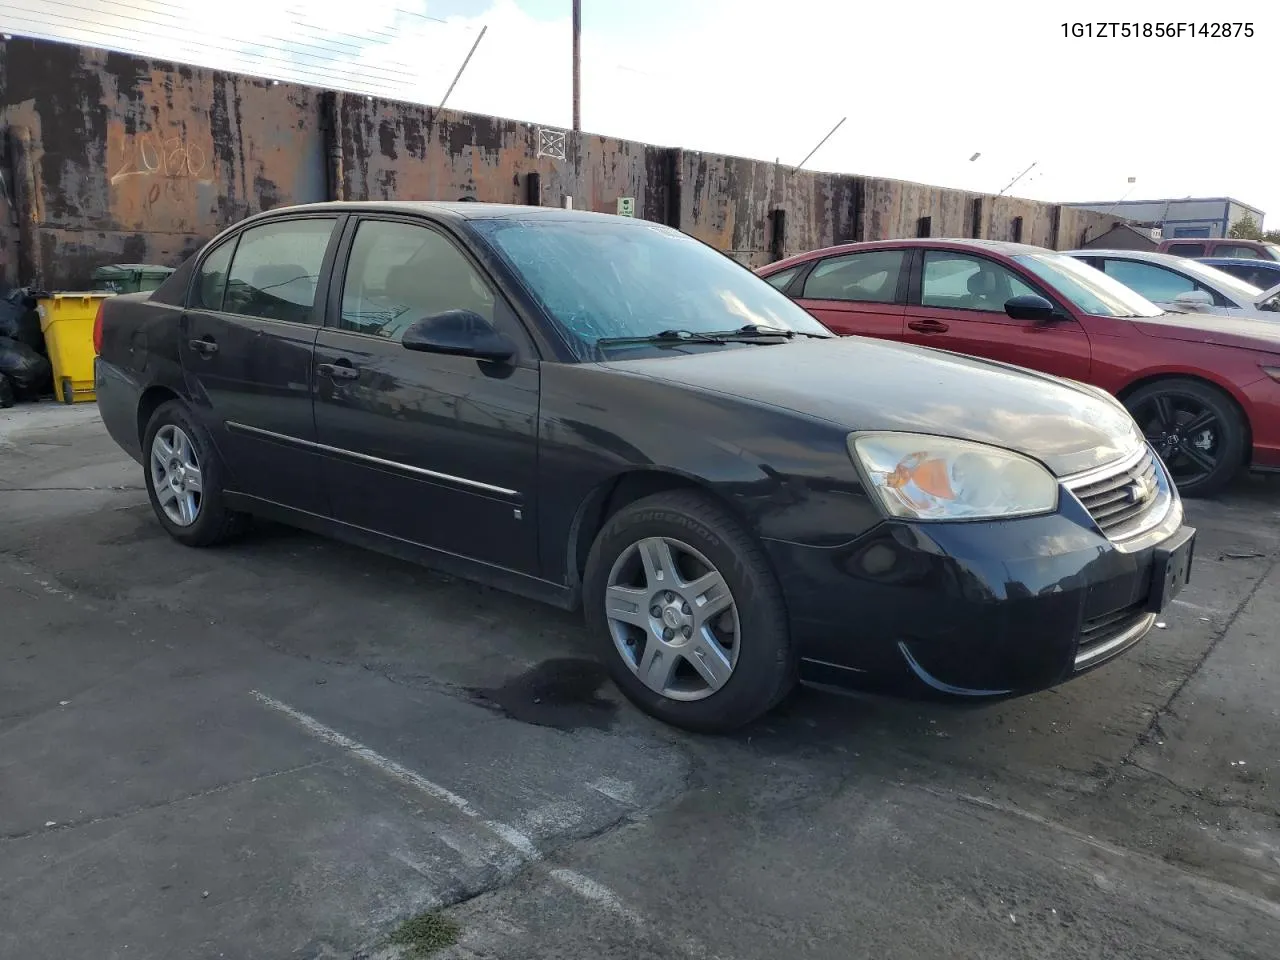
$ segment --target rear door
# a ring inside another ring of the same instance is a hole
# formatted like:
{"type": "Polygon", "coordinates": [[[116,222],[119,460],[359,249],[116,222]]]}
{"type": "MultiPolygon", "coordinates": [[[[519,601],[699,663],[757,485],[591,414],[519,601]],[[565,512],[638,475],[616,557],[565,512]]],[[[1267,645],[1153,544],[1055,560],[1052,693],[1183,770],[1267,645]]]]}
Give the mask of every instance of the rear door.
{"type": "Polygon", "coordinates": [[[999,262],[967,250],[925,249],[912,272],[910,303],[906,310],[905,339],[909,342],[1010,363],[1068,378],[1087,380],[1090,368],[1090,344],[1083,329],[1050,293],[1033,280],[999,262]],[[1038,295],[1058,305],[1063,318],[1045,324],[1011,318],[1005,311],[1006,300],[1019,295],[1038,295]]]}
{"type": "Polygon", "coordinates": [[[863,335],[895,340],[903,338],[908,255],[908,249],[877,249],[827,257],[815,262],[792,295],[797,302],[834,333],[841,335],[863,335]]]}
{"type": "Polygon", "coordinates": [[[316,342],[317,394],[315,416],[318,440],[326,452],[323,472],[336,519],[362,528],[524,573],[537,574],[536,496],[539,357],[518,317],[478,264],[453,237],[419,219],[364,217],[350,223],[332,283],[326,326],[316,342]],[[405,329],[419,319],[453,309],[472,310],[515,341],[520,349],[513,362],[498,364],[466,357],[409,351],[400,342],[405,329]]]}
{"type": "Polygon", "coordinates": [[[197,414],[210,431],[230,473],[232,490],[319,515],[327,511],[314,442],[312,355],[321,317],[317,283],[335,249],[337,216],[310,216],[274,220],[240,231],[209,252],[197,270],[184,315],[180,351],[185,380],[197,414]]]}

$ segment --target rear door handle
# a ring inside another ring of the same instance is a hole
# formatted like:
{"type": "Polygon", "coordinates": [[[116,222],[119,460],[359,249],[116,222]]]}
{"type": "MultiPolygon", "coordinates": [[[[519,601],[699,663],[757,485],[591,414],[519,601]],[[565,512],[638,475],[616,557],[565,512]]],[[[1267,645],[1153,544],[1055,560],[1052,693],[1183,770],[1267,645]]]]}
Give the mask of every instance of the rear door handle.
{"type": "Polygon", "coordinates": [[[204,338],[202,339],[193,339],[189,341],[189,347],[195,352],[203,356],[208,357],[214,355],[218,350],[218,345],[210,338],[204,338]]]}
{"type": "Polygon", "coordinates": [[[359,370],[347,363],[322,363],[317,365],[317,372],[336,380],[353,380],[359,378],[359,370]]]}
{"type": "Polygon", "coordinates": [[[907,325],[910,329],[923,333],[942,333],[948,331],[949,325],[941,321],[925,319],[927,320],[919,320],[909,321],[907,325]]]}

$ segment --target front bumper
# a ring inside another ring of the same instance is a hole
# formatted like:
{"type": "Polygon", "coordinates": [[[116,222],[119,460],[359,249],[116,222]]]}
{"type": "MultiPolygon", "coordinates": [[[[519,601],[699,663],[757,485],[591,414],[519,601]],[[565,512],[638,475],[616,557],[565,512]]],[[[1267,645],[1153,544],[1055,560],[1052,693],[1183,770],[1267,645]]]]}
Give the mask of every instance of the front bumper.
{"type": "MultiPolygon", "coordinates": [[[[1183,525],[1182,503],[1174,498],[1161,521],[1130,541],[1115,543],[1102,533],[1079,501],[1064,493],[1056,514],[1003,521],[952,523],[886,521],[848,545],[820,549],[778,541],[766,542],[791,612],[792,637],[801,657],[802,678],[812,682],[856,686],[870,678],[948,694],[994,696],[1024,693],[1056,685],[1113,658],[1143,638],[1154,624],[1160,600],[1169,592],[1160,585],[1169,548],[1192,540],[1195,531],[1183,525]]],[[[1178,554],[1186,560],[1189,544],[1178,554]]]]}

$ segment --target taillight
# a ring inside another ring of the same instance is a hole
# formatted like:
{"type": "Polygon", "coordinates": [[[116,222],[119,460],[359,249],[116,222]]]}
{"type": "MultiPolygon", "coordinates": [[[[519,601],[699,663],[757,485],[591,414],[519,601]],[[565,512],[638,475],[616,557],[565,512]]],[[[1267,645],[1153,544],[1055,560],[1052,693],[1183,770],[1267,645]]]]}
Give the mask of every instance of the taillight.
{"type": "Polygon", "coordinates": [[[101,354],[103,330],[103,314],[106,301],[102,298],[99,302],[95,317],[93,329],[93,343],[96,356],[101,354]]]}

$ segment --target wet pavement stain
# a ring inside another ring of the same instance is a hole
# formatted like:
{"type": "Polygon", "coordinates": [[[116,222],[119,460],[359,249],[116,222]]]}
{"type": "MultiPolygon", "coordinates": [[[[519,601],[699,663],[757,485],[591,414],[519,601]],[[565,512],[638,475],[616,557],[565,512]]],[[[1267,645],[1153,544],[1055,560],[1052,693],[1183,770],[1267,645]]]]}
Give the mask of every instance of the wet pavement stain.
{"type": "Polygon", "coordinates": [[[473,690],[476,695],[497,706],[508,716],[522,722],[564,730],[589,729],[608,730],[616,720],[617,704],[599,696],[599,690],[608,677],[605,668],[594,660],[570,658],[548,660],[509,680],[498,688],[473,690]]]}

